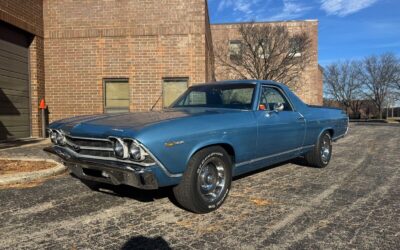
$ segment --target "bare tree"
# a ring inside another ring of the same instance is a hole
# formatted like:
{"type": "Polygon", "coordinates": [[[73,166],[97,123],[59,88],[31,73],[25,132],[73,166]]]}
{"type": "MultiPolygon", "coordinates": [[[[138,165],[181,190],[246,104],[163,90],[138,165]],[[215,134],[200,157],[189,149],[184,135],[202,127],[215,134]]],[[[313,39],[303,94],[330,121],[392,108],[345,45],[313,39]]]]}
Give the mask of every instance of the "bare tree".
{"type": "Polygon", "coordinates": [[[387,53],[380,56],[370,56],[366,58],[362,61],[362,66],[360,71],[361,79],[365,88],[365,95],[374,103],[378,110],[379,114],[379,118],[382,118],[382,111],[387,100],[388,95],[390,91],[391,86],[396,82],[398,75],[398,60],[395,55],[391,53],[387,53]]]}
{"type": "Polygon", "coordinates": [[[238,31],[241,37],[237,40],[236,47],[227,48],[226,44],[217,45],[215,50],[216,60],[230,78],[239,79],[265,79],[283,82],[293,89],[296,89],[297,83],[297,79],[309,62],[311,55],[310,48],[311,40],[305,32],[290,34],[285,26],[277,25],[266,25],[253,23],[241,24],[238,31]]]}
{"type": "Polygon", "coordinates": [[[400,101],[400,61],[398,58],[397,63],[397,67],[395,80],[393,84],[393,99],[399,101],[400,101]]]}
{"type": "Polygon", "coordinates": [[[359,112],[362,102],[362,84],[360,80],[360,63],[355,61],[347,61],[345,62],[339,62],[329,65],[325,68],[323,72],[324,76],[324,92],[328,97],[333,99],[339,103],[345,108],[347,113],[350,109],[356,116],[359,112]]]}

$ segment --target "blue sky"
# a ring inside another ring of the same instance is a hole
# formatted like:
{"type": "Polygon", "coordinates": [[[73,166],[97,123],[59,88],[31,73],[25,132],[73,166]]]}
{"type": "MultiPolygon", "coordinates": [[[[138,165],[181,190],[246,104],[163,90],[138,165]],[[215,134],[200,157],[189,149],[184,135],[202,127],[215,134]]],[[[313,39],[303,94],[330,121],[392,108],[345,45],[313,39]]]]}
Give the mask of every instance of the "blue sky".
{"type": "Polygon", "coordinates": [[[319,19],[319,63],[323,66],[339,60],[355,59],[359,59],[372,54],[378,54],[386,52],[393,52],[400,56],[400,0],[287,0],[208,0],[211,23],[220,23],[249,21],[253,20],[258,21],[269,21],[319,19]]]}

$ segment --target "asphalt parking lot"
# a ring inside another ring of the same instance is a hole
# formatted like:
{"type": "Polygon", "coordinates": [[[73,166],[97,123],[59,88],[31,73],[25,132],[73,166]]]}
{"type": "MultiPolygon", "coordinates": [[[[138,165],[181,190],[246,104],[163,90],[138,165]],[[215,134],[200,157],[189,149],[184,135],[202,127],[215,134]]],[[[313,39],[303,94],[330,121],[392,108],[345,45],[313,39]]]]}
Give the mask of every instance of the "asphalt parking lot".
{"type": "Polygon", "coordinates": [[[324,169],[316,169],[293,163],[287,163],[237,179],[225,204],[218,211],[204,215],[197,215],[184,211],[170,201],[170,191],[166,189],[148,192],[129,188],[100,192],[92,191],[81,182],[66,174],[32,188],[0,190],[0,249],[24,248],[81,249],[130,249],[143,248],[224,249],[297,248],[320,249],[330,248],[385,249],[400,249],[400,126],[389,126],[357,125],[353,124],[347,137],[334,144],[334,154],[330,165],[324,169]]]}

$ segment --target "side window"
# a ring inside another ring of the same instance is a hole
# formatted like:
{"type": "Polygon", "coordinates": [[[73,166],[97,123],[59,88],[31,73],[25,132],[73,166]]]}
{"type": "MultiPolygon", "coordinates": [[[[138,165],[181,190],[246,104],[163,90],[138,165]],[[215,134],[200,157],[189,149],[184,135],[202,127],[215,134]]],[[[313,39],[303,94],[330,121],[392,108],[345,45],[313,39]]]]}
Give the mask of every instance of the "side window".
{"type": "Polygon", "coordinates": [[[104,109],[105,113],[112,113],[129,112],[130,98],[129,93],[130,95],[128,79],[104,79],[104,109]]]}
{"type": "Polygon", "coordinates": [[[248,105],[250,108],[252,101],[253,89],[249,88],[237,88],[239,89],[234,89],[222,90],[221,96],[223,104],[226,105],[236,104],[239,105],[248,105]]]}
{"type": "Polygon", "coordinates": [[[274,109],[274,105],[278,103],[282,103],[284,106],[284,111],[292,111],[291,105],[289,103],[285,96],[278,89],[271,87],[262,87],[261,95],[260,100],[260,104],[265,105],[265,109],[268,110],[272,110],[274,109]]]}
{"type": "Polygon", "coordinates": [[[184,102],[185,105],[203,105],[207,104],[206,92],[200,91],[192,91],[187,97],[184,102]]]}

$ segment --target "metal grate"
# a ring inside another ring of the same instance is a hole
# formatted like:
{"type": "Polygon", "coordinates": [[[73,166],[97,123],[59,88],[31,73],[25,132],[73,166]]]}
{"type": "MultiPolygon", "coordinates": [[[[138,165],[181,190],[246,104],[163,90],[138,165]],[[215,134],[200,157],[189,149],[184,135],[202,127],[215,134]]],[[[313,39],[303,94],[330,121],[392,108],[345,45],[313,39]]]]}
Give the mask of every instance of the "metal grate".
{"type": "Polygon", "coordinates": [[[113,144],[111,141],[107,140],[97,140],[91,139],[75,138],[70,136],[66,136],[67,140],[78,146],[83,147],[91,147],[108,148],[112,149],[113,145],[113,144]]]}

